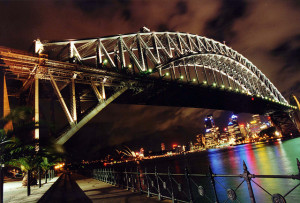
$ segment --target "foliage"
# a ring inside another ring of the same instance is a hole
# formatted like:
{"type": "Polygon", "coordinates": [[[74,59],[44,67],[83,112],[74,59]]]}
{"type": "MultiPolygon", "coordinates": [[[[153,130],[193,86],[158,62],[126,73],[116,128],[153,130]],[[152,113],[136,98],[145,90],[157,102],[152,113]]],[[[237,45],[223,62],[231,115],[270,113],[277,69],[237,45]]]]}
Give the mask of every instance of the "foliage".
{"type": "MultiPolygon", "coordinates": [[[[53,141],[48,138],[41,140],[37,143],[33,136],[33,132],[36,127],[35,123],[33,121],[33,112],[31,108],[27,107],[19,107],[13,110],[12,110],[10,114],[1,120],[7,123],[7,122],[12,121],[15,129],[5,132],[5,139],[11,141],[10,143],[6,142],[7,143],[2,153],[5,158],[6,163],[12,166],[19,167],[22,171],[35,170],[40,166],[44,169],[47,170],[52,166],[58,161],[60,160],[61,154],[58,153],[56,149],[53,141]],[[35,146],[39,146],[39,150],[37,151],[35,146]]],[[[4,131],[5,130],[1,130],[1,138],[4,131]]]]}

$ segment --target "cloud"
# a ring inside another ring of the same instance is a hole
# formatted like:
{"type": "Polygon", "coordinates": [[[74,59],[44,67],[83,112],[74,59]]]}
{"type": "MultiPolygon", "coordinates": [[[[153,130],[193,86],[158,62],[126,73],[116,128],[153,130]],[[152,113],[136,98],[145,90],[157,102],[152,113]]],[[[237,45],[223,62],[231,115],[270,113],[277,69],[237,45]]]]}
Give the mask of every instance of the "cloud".
{"type": "Polygon", "coordinates": [[[212,19],[206,23],[205,32],[207,36],[215,39],[219,41],[229,40],[229,41],[234,38],[235,34],[235,33],[232,29],[232,27],[237,19],[241,18],[242,17],[246,14],[247,6],[247,1],[241,0],[222,0],[222,4],[217,12],[217,15],[212,19]]]}

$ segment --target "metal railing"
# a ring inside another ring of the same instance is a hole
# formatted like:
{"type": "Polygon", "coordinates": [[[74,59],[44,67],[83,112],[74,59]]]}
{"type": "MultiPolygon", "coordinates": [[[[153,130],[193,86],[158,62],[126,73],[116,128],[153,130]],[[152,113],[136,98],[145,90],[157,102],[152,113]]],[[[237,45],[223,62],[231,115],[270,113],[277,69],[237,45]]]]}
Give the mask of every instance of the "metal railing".
{"type": "Polygon", "coordinates": [[[148,172],[146,167],[144,170],[137,168],[129,170],[118,167],[107,167],[93,170],[93,177],[98,180],[136,192],[145,193],[148,197],[153,196],[157,196],[158,200],[169,199],[173,202],[244,202],[247,198],[252,203],[256,203],[256,192],[260,191],[270,197],[271,202],[282,203],[286,202],[285,198],[293,192],[300,184],[299,179],[300,181],[300,164],[297,158],[297,165],[299,172],[297,175],[264,175],[250,174],[244,161],[243,164],[243,173],[239,174],[214,174],[210,167],[207,174],[190,174],[186,167],[184,173],[172,174],[169,167],[167,173],[158,173],[156,166],[153,172],[148,172]],[[253,179],[271,179],[287,179],[298,181],[285,194],[272,194],[258,181],[253,179]],[[239,180],[234,183],[238,183],[235,188],[227,188],[218,178],[239,178],[239,180]]]}

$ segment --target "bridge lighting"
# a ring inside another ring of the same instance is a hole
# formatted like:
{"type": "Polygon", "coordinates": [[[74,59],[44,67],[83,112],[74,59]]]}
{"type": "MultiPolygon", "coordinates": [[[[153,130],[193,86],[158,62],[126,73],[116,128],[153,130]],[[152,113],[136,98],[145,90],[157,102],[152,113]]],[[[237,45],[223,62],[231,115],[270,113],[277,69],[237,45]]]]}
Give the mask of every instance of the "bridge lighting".
{"type": "Polygon", "coordinates": [[[169,76],[169,73],[167,72],[164,74],[167,76],[169,76]]]}
{"type": "Polygon", "coordinates": [[[221,88],[225,88],[225,85],[221,85],[221,88]]]}
{"type": "Polygon", "coordinates": [[[242,93],[245,93],[245,90],[242,90],[242,93]]]}
{"type": "Polygon", "coordinates": [[[203,85],[204,83],[206,86],[207,82],[208,81],[203,81],[203,85]]]}
{"type": "Polygon", "coordinates": [[[180,79],[183,79],[185,77],[182,75],[181,74],[180,79]]]}
{"type": "Polygon", "coordinates": [[[147,71],[151,73],[152,71],[152,69],[150,69],[147,71]]]}
{"type": "Polygon", "coordinates": [[[236,92],[240,91],[238,90],[240,89],[236,88],[236,92]]]}
{"type": "Polygon", "coordinates": [[[196,79],[194,77],[192,81],[195,82],[196,82],[196,79]]]}
{"type": "Polygon", "coordinates": [[[230,90],[232,90],[232,87],[229,87],[230,90]]]}
{"type": "Polygon", "coordinates": [[[213,86],[216,87],[216,83],[213,83],[213,86]]]}
{"type": "Polygon", "coordinates": [[[128,67],[130,70],[132,68],[132,64],[129,64],[128,67]]]}
{"type": "Polygon", "coordinates": [[[105,59],[103,61],[103,65],[107,65],[108,61],[109,60],[105,59]]]}
{"type": "Polygon", "coordinates": [[[254,101],[254,97],[252,97],[251,100],[254,101]]]}
{"type": "Polygon", "coordinates": [[[258,95],[257,93],[257,97],[260,97],[259,93],[258,95]]]}

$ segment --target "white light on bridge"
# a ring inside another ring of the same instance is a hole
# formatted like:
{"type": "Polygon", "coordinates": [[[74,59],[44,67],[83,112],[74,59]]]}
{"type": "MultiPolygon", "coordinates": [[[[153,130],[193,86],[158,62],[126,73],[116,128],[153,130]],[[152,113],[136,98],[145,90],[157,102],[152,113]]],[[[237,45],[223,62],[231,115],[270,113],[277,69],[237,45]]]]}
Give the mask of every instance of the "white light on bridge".
{"type": "Polygon", "coordinates": [[[181,74],[180,79],[183,79],[185,77],[182,75],[181,74]]]}
{"type": "Polygon", "coordinates": [[[225,85],[221,85],[221,88],[225,88],[225,85]]]}
{"type": "Polygon", "coordinates": [[[167,76],[169,76],[169,73],[167,72],[164,74],[167,76]]]}
{"type": "Polygon", "coordinates": [[[207,82],[208,81],[203,81],[203,85],[204,83],[206,86],[207,82]]]}

